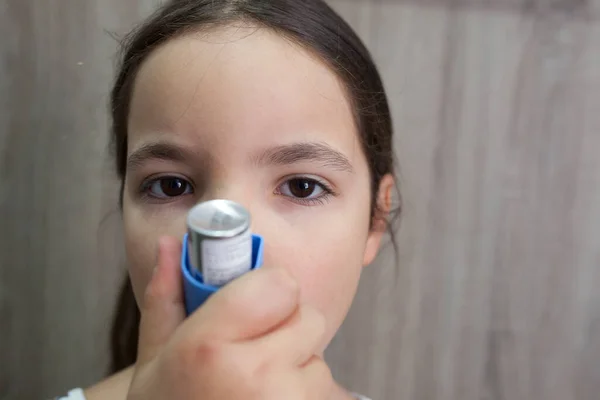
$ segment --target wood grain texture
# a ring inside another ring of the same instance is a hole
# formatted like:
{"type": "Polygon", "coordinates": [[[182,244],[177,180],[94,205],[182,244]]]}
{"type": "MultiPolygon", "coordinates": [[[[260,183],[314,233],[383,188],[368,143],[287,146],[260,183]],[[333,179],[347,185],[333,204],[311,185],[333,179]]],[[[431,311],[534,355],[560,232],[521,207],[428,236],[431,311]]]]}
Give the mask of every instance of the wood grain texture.
{"type": "Polygon", "coordinates": [[[89,384],[98,379],[107,366],[107,330],[117,287],[123,273],[116,201],[117,187],[111,181],[107,151],[107,92],[111,82],[115,42],[105,30],[122,29],[139,17],[138,5],[128,8],[121,2],[64,1],[34,2],[11,0],[1,2],[0,26],[3,31],[0,50],[0,81],[2,85],[0,116],[1,213],[0,240],[1,308],[0,399],[34,399],[61,393],[71,385],[89,384]]]}
{"type": "Polygon", "coordinates": [[[402,257],[399,281],[394,287],[390,255],[367,270],[353,311],[329,354],[337,372],[350,385],[380,399],[597,399],[600,369],[591,361],[598,358],[600,304],[594,288],[600,278],[600,168],[599,95],[599,27],[564,14],[510,14],[482,10],[430,8],[382,3],[352,7],[337,1],[337,8],[348,16],[372,48],[390,90],[396,122],[396,142],[406,203],[401,240],[402,257]]]}
{"type": "MultiPolygon", "coordinates": [[[[394,4],[413,5],[422,8],[430,7],[437,8],[442,8],[446,10],[458,11],[462,9],[467,9],[471,11],[488,11],[495,12],[538,16],[544,14],[552,14],[563,15],[573,19],[580,19],[588,21],[597,20],[600,18],[600,0],[370,0],[370,4],[381,4],[385,6],[394,4]]],[[[346,7],[364,4],[366,0],[336,0],[335,2],[342,4],[346,7]]]]}
{"type": "MultiPolygon", "coordinates": [[[[512,1],[516,7],[493,7],[491,2],[439,2],[333,0],[333,4],[366,41],[382,71],[394,113],[404,212],[399,238],[401,264],[395,267],[390,247],[373,266],[367,268],[350,315],[326,354],[337,378],[348,387],[377,399],[469,400],[596,400],[600,389],[600,283],[600,45],[600,25],[583,13],[559,10],[600,10],[597,1],[542,2],[512,1]]],[[[40,399],[98,379],[106,369],[108,324],[123,263],[115,185],[106,150],[108,136],[106,110],[116,43],[106,31],[123,33],[155,6],[155,1],[58,0],[43,2],[4,0],[0,10],[0,399],[40,399]]]]}

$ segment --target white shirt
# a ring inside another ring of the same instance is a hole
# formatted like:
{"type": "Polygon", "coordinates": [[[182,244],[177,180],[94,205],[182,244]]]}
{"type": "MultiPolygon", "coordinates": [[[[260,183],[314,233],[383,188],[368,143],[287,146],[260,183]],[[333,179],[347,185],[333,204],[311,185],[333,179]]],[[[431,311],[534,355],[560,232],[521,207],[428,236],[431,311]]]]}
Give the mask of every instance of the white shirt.
{"type": "Polygon", "coordinates": [[[86,400],[83,390],[81,388],[77,388],[72,390],[68,392],[67,396],[57,398],[56,400],[86,400]]]}

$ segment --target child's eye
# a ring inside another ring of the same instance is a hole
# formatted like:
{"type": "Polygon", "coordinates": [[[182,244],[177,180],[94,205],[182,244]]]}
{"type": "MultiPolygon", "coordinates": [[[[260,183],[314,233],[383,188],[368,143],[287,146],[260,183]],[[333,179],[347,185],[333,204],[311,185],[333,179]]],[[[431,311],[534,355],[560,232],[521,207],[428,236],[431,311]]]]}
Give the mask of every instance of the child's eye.
{"type": "Polygon", "coordinates": [[[279,186],[275,194],[277,194],[290,198],[291,200],[304,205],[313,205],[316,203],[321,204],[328,199],[334,193],[326,184],[313,178],[305,177],[296,177],[289,179],[279,186]]]}
{"type": "Polygon", "coordinates": [[[147,182],[143,185],[143,191],[147,196],[159,199],[169,199],[193,193],[193,187],[187,180],[177,177],[169,177],[168,176],[154,179],[147,182]]]}

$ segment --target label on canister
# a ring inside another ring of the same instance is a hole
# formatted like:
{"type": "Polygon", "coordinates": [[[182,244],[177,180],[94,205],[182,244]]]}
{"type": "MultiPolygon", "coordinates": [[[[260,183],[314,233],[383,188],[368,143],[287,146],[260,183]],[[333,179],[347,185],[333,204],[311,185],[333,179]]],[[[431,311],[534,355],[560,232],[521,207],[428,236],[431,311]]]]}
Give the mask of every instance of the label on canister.
{"type": "Polygon", "coordinates": [[[245,232],[235,237],[223,239],[217,239],[203,238],[201,246],[201,256],[202,264],[201,269],[203,277],[204,283],[209,285],[218,286],[223,285],[242,275],[251,269],[252,259],[252,236],[250,230],[246,230],[245,232]]]}

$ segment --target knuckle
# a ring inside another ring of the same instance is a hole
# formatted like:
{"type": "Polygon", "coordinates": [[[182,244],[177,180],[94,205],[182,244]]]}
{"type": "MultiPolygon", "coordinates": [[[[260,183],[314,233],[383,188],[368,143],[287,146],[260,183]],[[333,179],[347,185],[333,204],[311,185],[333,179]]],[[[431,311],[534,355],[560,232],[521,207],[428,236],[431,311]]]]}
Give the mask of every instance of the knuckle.
{"type": "Polygon", "coordinates": [[[185,338],[177,341],[173,346],[170,352],[170,360],[172,364],[182,368],[197,371],[208,369],[214,369],[222,363],[223,355],[223,344],[214,341],[206,340],[193,340],[189,338],[185,338]]]}
{"type": "Polygon", "coordinates": [[[195,344],[191,353],[191,361],[196,365],[203,365],[209,368],[216,368],[221,366],[225,362],[224,349],[224,344],[213,340],[204,340],[195,344]]]}

